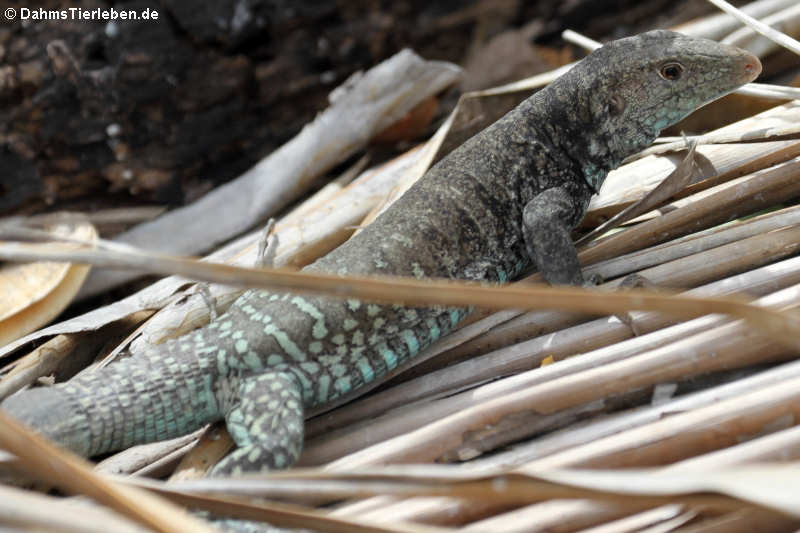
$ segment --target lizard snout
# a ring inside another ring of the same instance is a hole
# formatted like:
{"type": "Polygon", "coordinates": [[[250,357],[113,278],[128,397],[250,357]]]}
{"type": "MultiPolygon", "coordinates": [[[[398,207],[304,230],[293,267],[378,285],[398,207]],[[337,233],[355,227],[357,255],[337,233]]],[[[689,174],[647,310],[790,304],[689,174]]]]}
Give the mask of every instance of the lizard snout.
{"type": "Polygon", "coordinates": [[[743,70],[745,78],[749,81],[753,81],[758,77],[762,70],[762,66],[760,60],[754,55],[747,53],[743,53],[743,70]]]}

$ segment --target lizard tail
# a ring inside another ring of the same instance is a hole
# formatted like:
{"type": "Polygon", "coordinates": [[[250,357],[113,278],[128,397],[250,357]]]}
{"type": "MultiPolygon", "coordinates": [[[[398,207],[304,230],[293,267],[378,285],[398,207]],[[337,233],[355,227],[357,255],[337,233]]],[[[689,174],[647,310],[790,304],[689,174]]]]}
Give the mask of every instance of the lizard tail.
{"type": "Polygon", "coordinates": [[[85,457],[123,449],[135,445],[184,435],[222,417],[213,386],[214,378],[213,359],[189,356],[185,351],[190,346],[184,338],[182,347],[179,340],[169,341],[143,354],[117,361],[107,367],[78,375],[66,383],[22,391],[4,400],[0,406],[13,416],[57,443],[85,457]]]}

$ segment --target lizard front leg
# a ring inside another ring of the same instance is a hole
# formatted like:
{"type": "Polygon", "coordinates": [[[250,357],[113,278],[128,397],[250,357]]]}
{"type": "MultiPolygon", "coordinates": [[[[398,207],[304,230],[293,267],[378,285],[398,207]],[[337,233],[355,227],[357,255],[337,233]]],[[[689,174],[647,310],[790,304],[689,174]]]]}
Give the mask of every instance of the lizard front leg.
{"type": "Polygon", "coordinates": [[[302,449],[304,418],[301,388],[295,375],[287,371],[271,371],[263,374],[245,377],[239,384],[236,399],[225,414],[227,429],[238,447],[213,468],[212,475],[221,476],[289,468],[295,463],[302,449]]]}
{"type": "Polygon", "coordinates": [[[526,204],[523,211],[523,233],[528,254],[544,278],[552,284],[569,284],[579,286],[583,285],[584,281],[576,251],[570,236],[571,230],[580,218],[575,211],[583,211],[583,206],[578,204],[574,192],[560,187],[554,187],[543,191],[526,204]]]}

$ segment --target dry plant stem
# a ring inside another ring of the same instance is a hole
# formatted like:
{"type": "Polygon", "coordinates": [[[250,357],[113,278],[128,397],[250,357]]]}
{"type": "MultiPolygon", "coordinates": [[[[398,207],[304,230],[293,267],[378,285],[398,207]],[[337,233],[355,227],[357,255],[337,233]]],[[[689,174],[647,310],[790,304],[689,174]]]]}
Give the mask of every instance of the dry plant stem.
{"type": "MultiPolygon", "coordinates": [[[[709,406],[721,400],[735,398],[755,390],[763,390],[800,375],[800,365],[793,362],[757,374],[706,390],[679,397],[665,404],[634,409],[577,425],[542,436],[530,441],[517,444],[511,450],[471,462],[470,467],[480,471],[518,466],[562,452],[568,449],[575,448],[658,421],[672,414],[686,412],[709,406]]],[[[718,458],[710,457],[706,460],[712,469],[716,460],[723,464],[752,461],[749,457],[764,457],[766,461],[782,460],[781,451],[773,442],[790,443],[785,456],[794,457],[798,448],[794,440],[796,434],[789,434],[775,440],[766,441],[751,448],[744,448],[730,452],[732,459],[727,459],[725,455],[718,458]]],[[[724,454],[722,450],[713,454],[724,454]]]]}
{"type": "MultiPolygon", "coordinates": [[[[728,13],[720,13],[680,25],[674,30],[691,35],[716,40],[720,40],[728,34],[741,26],[740,21],[728,13]]],[[[793,4],[795,0],[759,0],[743,6],[740,11],[759,19],[793,4]]]]}
{"type": "MultiPolygon", "coordinates": [[[[701,191],[706,190],[739,177],[766,169],[800,156],[800,141],[784,141],[775,143],[764,143],[771,146],[778,145],[773,149],[767,150],[759,157],[751,160],[737,168],[722,172],[703,180],[689,185],[674,197],[679,198],[685,198],[701,191]]],[[[737,148],[748,145],[740,144],[734,146],[737,148]]]]}
{"type": "Polygon", "coordinates": [[[171,475],[168,481],[174,481],[193,478],[205,475],[212,467],[229,453],[235,446],[225,427],[219,424],[211,424],[200,436],[190,453],[184,456],[175,471],[171,475]]]}
{"type": "Polygon", "coordinates": [[[607,260],[587,267],[583,270],[586,275],[601,275],[605,279],[611,279],[647,268],[667,263],[691,254],[697,254],[706,250],[789,226],[800,224],[800,205],[787,208],[764,214],[751,219],[715,227],[658,245],[607,260]]]}
{"type": "Polygon", "coordinates": [[[159,532],[172,532],[213,533],[213,529],[183,511],[160,499],[137,489],[120,485],[92,473],[88,462],[81,458],[57,448],[0,411],[0,446],[18,457],[21,465],[36,476],[67,491],[86,495],[133,519],[142,523],[159,532]]]}
{"type": "Polygon", "coordinates": [[[686,140],[687,153],[672,173],[671,173],[644,197],[616,214],[606,221],[578,239],[575,243],[576,248],[591,241],[605,233],[620,226],[624,223],[648,212],[665,202],[685,187],[691,178],[695,167],[697,141],[686,140]]]}
{"type": "MultiPolygon", "coordinates": [[[[515,413],[532,412],[544,415],[639,387],[723,368],[732,368],[784,357],[792,351],[775,344],[770,338],[754,333],[738,321],[686,338],[627,359],[556,379],[524,390],[513,392],[502,398],[493,399],[423,427],[404,436],[395,438],[334,462],[328,467],[336,469],[390,462],[419,462],[430,461],[463,444],[470,432],[497,423],[506,416],[515,413]]],[[[773,302],[779,298],[791,305],[796,304],[800,288],[794,287],[775,294],[769,300],[773,302]]]]}
{"type": "Polygon", "coordinates": [[[177,468],[183,460],[195,447],[196,442],[194,441],[147,464],[141,469],[131,472],[131,475],[159,479],[166,478],[176,472],[177,468]]]}
{"type": "MultiPolygon", "coordinates": [[[[507,416],[496,425],[471,433],[461,446],[443,455],[439,460],[450,462],[462,462],[526,439],[560,430],[568,431],[579,426],[583,422],[590,422],[598,418],[624,412],[622,409],[646,409],[661,388],[657,386],[639,388],[575,407],[564,409],[552,414],[544,416],[534,413],[507,416]]],[[[721,384],[730,381],[732,372],[721,371],[706,376],[690,378],[662,385],[670,389],[703,387],[714,389],[721,384]]],[[[741,369],[736,375],[740,379],[753,374],[756,369],[741,369]]],[[[671,414],[671,410],[665,409],[661,413],[671,414]]]]}
{"type": "MultiPolygon", "coordinates": [[[[10,373],[3,376],[0,380],[0,400],[29,385],[42,376],[52,373],[75,349],[86,346],[82,341],[73,336],[60,335],[50,340],[27,355],[22,359],[18,360],[12,368],[10,373]]],[[[99,343],[94,343],[96,349],[99,343]]]]}
{"type": "Polygon", "coordinates": [[[374,509],[363,512],[358,511],[348,505],[333,512],[342,517],[360,516],[377,521],[390,523],[396,520],[411,521],[448,527],[457,527],[476,520],[482,520],[498,512],[502,512],[516,506],[497,502],[482,501],[478,499],[462,500],[454,500],[463,504],[451,513],[439,513],[440,503],[444,500],[449,500],[453,498],[433,497],[412,497],[400,499],[393,497],[375,496],[362,501],[370,504],[377,503],[383,504],[374,509]]]}
{"type": "MultiPolygon", "coordinates": [[[[685,470],[690,472],[701,470],[713,471],[739,464],[782,461],[796,461],[800,456],[800,427],[795,426],[738,444],[684,460],[666,467],[666,470],[685,470]]],[[[597,502],[581,502],[563,501],[553,502],[549,505],[539,504],[527,508],[527,516],[530,521],[537,524],[546,524],[552,516],[555,506],[558,518],[567,522],[585,520],[589,515],[596,523],[618,517],[620,510],[614,506],[597,502]]],[[[765,382],[764,374],[746,380],[753,383],[737,383],[717,388],[721,394],[723,389],[738,390],[737,394],[725,393],[715,397],[717,401],[737,397],[740,392],[756,390],[766,390],[778,381],[765,382]]],[[[797,521],[752,508],[748,513],[736,516],[736,521],[749,524],[754,520],[772,523],[797,525],[797,521]]],[[[800,364],[791,363],[784,374],[781,367],[770,371],[778,380],[784,380],[800,374],[800,364]]],[[[679,404],[686,404],[686,400],[678,399],[670,411],[679,413],[698,408],[697,403],[691,407],[679,407],[679,404]]],[[[709,396],[716,392],[712,389],[693,396],[709,396]]]]}
{"type": "Polygon", "coordinates": [[[773,533],[788,533],[797,532],[800,525],[797,521],[762,509],[748,508],[725,514],[721,516],[709,518],[698,523],[679,529],[679,533],[751,533],[759,531],[773,533]]]}
{"type": "Polygon", "coordinates": [[[172,489],[167,485],[150,483],[145,485],[150,491],[162,496],[179,505],[205,510],[219,516],[225,516],[247,520],[264,521],[281,527],[296,528],[307,528],[334,533],[452,533],[452,530],[420,524],[400,523],[396,522],[379,524],[366,520],[361,517],[341,518],[327,512],[291,504],[272,502],[263,503],[254,500],[235,497],[197,495],[172,489]]]}
{"type": "Polygon", "coordinates": [[[776,31],[749,15],[740,11],[732,6],[724,0],[708,0],[708,1],[727,13],[734,16],[759,33],[773,40],[777,43],[795,53],[800,55],[800,42],[786,35],[776,31]]]}
{"type": "MultiPolygon", "coordinates": [[[[326,434],[326,438],[319,442],[310,441],[301,460],[315,464],[333,459],[358,448],[412,429],[420,424],[462,409],[471,404],[470,395],[458,395],[417,410],[413,419],[391,417],[376,420],[375,416],[394,407],[482,381],[537,367],[545,355],[561,358],[631,338],[631,328],[614,318],[604,318],[527,341],[444,369],[423,374],[414,380],[406,382],[342,408],[324,417],[313,419],[307,425],[307,436],[326,434]],[[343,448],[338,448],[330,431],[335,428],[348,426],[361,421],[369,421],[370,431],[365,433],[349,430],[342,440],[343,448]],[[362,440],[367,434],[372,440],[366,442],[362,440]],[[324,447],[329,451],[317,456],[324,447]]],[[[721,295],[743,291],[753,294],[763,294],[800,282],[800,259],[794,258],[694,290],[694,294],[721,295]]],[[[674,335],[666,331],[649,342],[647,337],[640,337],[636,342],[638,352],[669,342],[723,321],[722,317],[696,320],[676,329],[674,335]]],[[[656,313],[634,313],[632,317],[640,331],[647,332],[662,328],[673,322],[668,318],[656,313]]],[[[598,360],[588,364],[599,365],[621,358],[621,354],[609,347],[609,359],[605,361],[598,360]]],[[[547,379],[552,379],[564,364],[540,370],[547,379]]],[[[487,389],[497,388],[497,397],[506,394],[511,390],[498,388],[496,383],[487,389]]],[[[532,382],[527,382],[519,387],[532,386],[532,382]]]]}
{"type": "Polygon", "coordinates": [[[676,514],[675,509],[683,506],[676,505],[665,505],[630,516],[618,519],[608,523],[581,530],[581,533],[632,533],[636,532],[643,533],[650,531],[654,533],[660,528],[664,531],[671,531],[689,522],[698,516],[698,511],[686,510],[676,514]]]}
{"type": "Polygon", "coordinates": [[[800,194],[800,182],[795,178],[800,168],[800,159],[796,158],[790,161],[752,175],[736,179],[703,192],[704,197],[673,211],[638,225],[583,250],[579,255],[582,264],[590,264],[626,253],[704,228],[742,216],[792,198],[800,194]]]}
{"type": "MultiPolygon", "coordinates": [[[[685,470],[689,471],[701,469],[713,470],[744,463],[784,461],[796,461],[800,456],[800,425],[780,431],[733,446],[702,455],[690,458],[666,467],[667,470],[685,470]]],[[[756,509],[751,509],[746,512],[735,513],[718,524],[731,526],[731,520],[735,522],[740,529],[745,523],[752,528],[744,531],[754,531],[757,524],[764,526],[763,531],[775,531],[774,527],[779,526],[796,528],[800,525],[797,520],[793,520],[756,509]]],[[[716,519],[710,522],[716,524],[716,519]]],[[[720,531],[729,531],[722,528],[720,531]]]]}
{"type": "Polygon", "coordinates": [[[410,305],[429,305],[478,306],[487,308],[560,309],[602,314],[626,312],[633,310],[655,310],[681,316],[698,316],[718,312],[739,316],[790,346],[800,346],[800,326],[787,316],[732,299],[700,299],[677,296],[666,296],[648,291],[632,289],[624,293],[603,292],[603,298],[586,298],[592,291],[570,287],[525,287],[518,285],[487,287],[478,283],[446,281],[420,281],[397,277],[374,278],[352,277],[348,284],[338,275],[298,272],[285,269],[264,270],[248,269],[153,254],[85,251],[56,251],[49,246],[18,244],[0,245],[0,256],[18,261],[34,261],[38,260],[73,261],[117,268],[139,268],[150,272],[177,273],[208,281],[252,287],[267,288],[302,293],[312,292],[359,299],[410,305]]]}
{"type": "MultiPolygon", "coordinates": [[[[667,261],[637,272],[661,288],[681,288],[692,287],[741,272],[749,270],[794,254],[798,251],[800,234],[800,225],[784,227],[764,234],[759,234],[716,247],[671,261],[667,261]]],[[[623,280],[619,278],[607,284],[614,288],[619,288],[623,280]]]]}
{"type": "Polygon", "coordinates": [[[163,459],[176,452],[183,452],[185,447],[193,444],[202,430],[184,436],[164,442],[152,443],[133,447],[112,456],[98,463],[94,469],[96,473],[111,474],[129,474],[136,473],[163,459]]]}
{"type": "MultiPolygon", "coordinates": [[[[784,462],[797,461],[800,457],[800,426],[795,426],[752,439],[742,443],[687,459],[665,468],[672,470],[696,470],[701,468],[710,470],[723,468],[735,465],[749,463],[784,462]]],[[[775,369],[776,373],[783,367],[792,367],[790,371],[795,371],[796,363],[791,363],[775,369]]]]}
{"type": "Polygon", "coordinates": [[[132,324],[146,320],[153,312],[142,311],[114,324],[106,325],[93,335],[59,335],[49,340],[31,352],[9,365],[10,371],[0,379],[0,400],[5,397],[29,385],[41,377],[55,373],[60,379],[65,375],[73,375],[91,361],[103,347],[129,330],[132,324]]]}
{"type": "Polygon", "coordinates": [[[800,378],[794,377],[766,389],[758,390],[705,407],[679,414],[615,435],[529,463],[525,468],[546,469],[570,466],[610,468],[664,464],[737,443],[742,439],[791,425],[800,411],[799,390],[800,378]]]}
{"type": "Polygon", "coordinates": [[[60,498],[41,495],[30,491],[26,491],[0,485],[0,527],[5,531],[57,531],[61,533],[107,533],[111,531],[118,533],[146,533],[151,530],[142,527],[100,507],[83,502],[79,506],[60,498]]]}
{"type": "MultiPolygon", "coordinates": [[[[462,533],[485,533],[502,531],[504,533],[531,533],[539,531],[546,531],[550,533],[563,533],[577,530],[594,525],[601,520],[605,520],[624,515],[625,511],[610,504],[605,505],[585,500],[569,500],[575,510],[583,510],[582,514],[578,512],[561,517],[560,513],[564,510],[564,499],[555,501],[538,503],[472,523],[462,529],[462,533]],[[604,512],[598,516],[593,515],[596,509],[600,509],[604,512]],[[611,509],[616,509],[616,515],[608,515],[611,509]],[[547,513],[548,508],[551,512],[547,513]]],[[[660,508],[662,517],[674,517],[680,514],[683,505],[665,505],[660,508]]]]}
{"type": "MultiPolygon", "coordinates": [[[[773,158],[779,158],[781,163],[797,155],[797,140],[777,141],[771,140],[794,136],[800,133],[800,127],[793,125],[780,128],[770,128],[764,131],[757,131],[751,134],[745,134],[737,132],[724,132],[688,137],[689,142],[695,142],[700,147],[711,147],[711,145],[728,145],[730,149],[740,149],[744,147],[754,148],[762,143],[763,154],[746,163],[747,166],[756,165],[771,153],[773,158]]],[[[651,155],[661,155],[673,152],[680,152],[686,148],[686,138],[681,140],[656,144],[631,157],[631,161],[651,155]]],[[[720,174],[729,174],[729,170],[720,174]]],[[[765,168],[770,164],[760,167],[765,168]]],[[[720,146],[716,148],[724,148],[720,146]]]]}
{"type": "MultiPolygon", "coordinates": [[[[720,472],[710,483],[705,472],[677,475],[650,469],[632,471],[596,472],[585,470],[496,472],[478,476],[452,467],[445,469],[428,466],[411,474],[397,469],[372,472],[367,470],[336,476],[315,472],[303,472],[286,475],[275,475],[266,493],[274,492],[282,486],[297,486],[300,482],[307,485],[309,498],[316,496],[315,484],[338,480],[337,497],[360,497],[372,494],[391,494],[395,497],[423,496],[473,499],[490,504],[514,506],[533,501],[544,501],[555,498],[596,498],[603,501],[612,501],[629,509],[640,509],[642,505],[663,505],[671,500],[684,501],[697,505],[707,505],[718,511],[727,512],[752,504],[769,506],[792,516],[799,516],[790,500],[775,498],[777,489],[772,488],[766,496],[740,490],[743,483],[729,472],[720,472]]],[[[137,481],[135,486],[144,486],[188,506],[215,511],[225,502],[241,503],[240,511],[235,511],[235,516],[244,517],[241,513],[283,508],[305,512],[300,506],[284,504],[246,505],[240,496],[202,496],[207,492],[219,492],[219,488],[207,483],[202,486],[175,486],[137,481]]],[[[779,473],[773,468],[763,468],[740,472],[744,475],[761,475],[784,479],[796,472],[779,473]]],[[[379,517],[384,524],[397,517],[379,517]]],[[[322,491],[328,498],[335,494],[331,491],[322,491]]],[[[311,512],[312,519],[317,513],[311,512]]]]}
{"type": "MultiPolygon", "coordinates": [[[[692,192],[696,187],[705,188],[704,181],[714,184],[771,166],[797,156],[798,140],[764,140],[771,138],[772,134],[787,131],[787,124],[795,124],[800,114],[800,106],[795,102],[790,102],[712,132],[699,139],[703,143],[713,139],[738,144],[700,144],[697,149],[699,166],[695,180],[703,180],[689,188],[692,192]]],[[[643,155],[655,151],[664,151],[663,145],[656,145],[633,157],[631,163],[622,166],[609,174],[600,195],[593,198],[583,225],[591,227],[597,224],[597,214],[608,216],[620,210],[624,206],[640,198],[664,179],[677,166],[676,157],[643,157],[643,155]]],[[[685,148],[685,141],[681,138],[674,146],[679,149],[685,148]]]]}

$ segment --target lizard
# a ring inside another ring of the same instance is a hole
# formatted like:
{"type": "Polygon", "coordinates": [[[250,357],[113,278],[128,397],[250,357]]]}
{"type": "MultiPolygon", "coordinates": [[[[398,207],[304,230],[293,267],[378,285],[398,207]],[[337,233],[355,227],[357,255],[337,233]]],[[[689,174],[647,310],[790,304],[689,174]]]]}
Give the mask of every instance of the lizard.
{"type": "MultiPolygon", "coordinates": [[[[737,48],[660,29],[609,42],[576,64],[572,69],[443,158],[370,225],[304,270],[343,275],[386,275],[476,280],[503,283],[514,279],[532,265],[552,284],[584,284],[571,234],[610,171],[628,157],[650,144],[665,127],[758,76],[762,67],[757,57],[737,48]]],[[[93,372],[81,374],[64,383],[22,391],[2,401],[1,408],[63,446],[87,457],[188,433],[223,418],[237,447],[213,468],[212,475],[235,475],[290,467],[301,454],[305,411],[354,393],[411,360],[416,354],[457,326],[469,310],[444,306],[416,307],[249,289],[224,313],[204,327],[93,372]]]]}

